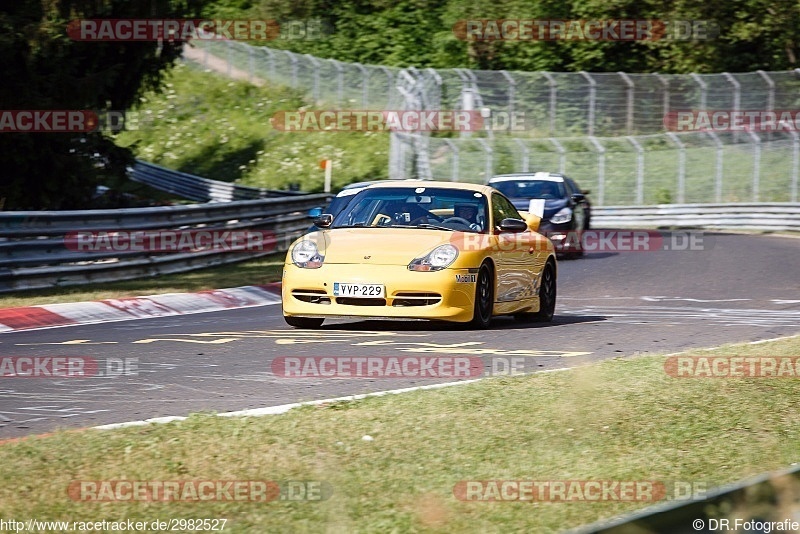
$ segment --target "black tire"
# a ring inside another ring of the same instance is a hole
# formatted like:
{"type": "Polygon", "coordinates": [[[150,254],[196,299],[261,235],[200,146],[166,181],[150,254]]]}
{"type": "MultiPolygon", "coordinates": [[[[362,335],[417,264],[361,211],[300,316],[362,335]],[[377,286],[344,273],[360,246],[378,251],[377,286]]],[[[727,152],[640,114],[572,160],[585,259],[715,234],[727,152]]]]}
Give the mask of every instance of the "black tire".
{"type": "Polygon", "coordinates": [[[485,329],[489,327],[491,322],[493,309],[494,295],[494,279],[492,270],[488,264],[484,262],[481,266],[477,277],[473,317],[469,325],[473,329],[485,329]]]}
{"type": "Polygon", "coordinates": [[[540,310],[531,315],[533,320],[537,322],[551,322],[553,318],[555,309],[557,293],[556,273],[554,264],[548,261],[542,274],[541,284],[539,290],[540,310]]]}
{"type": "Polygon", "coordinates": [[[296,317],[297,316],[283,316],[286,323],[290,326],[297,328],[312,329],[320,327],[323,323],[324,319],[322,318],[296,317]]]}

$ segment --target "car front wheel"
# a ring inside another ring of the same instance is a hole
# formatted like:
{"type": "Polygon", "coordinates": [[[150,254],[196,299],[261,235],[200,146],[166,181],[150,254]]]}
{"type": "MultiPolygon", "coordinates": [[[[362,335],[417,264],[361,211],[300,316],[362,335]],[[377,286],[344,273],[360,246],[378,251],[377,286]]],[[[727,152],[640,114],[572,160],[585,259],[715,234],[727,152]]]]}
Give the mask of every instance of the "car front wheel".
{"type": "Polygon", "coordinates": [[[470,324],[471,328],[482,329],[488,328],[491,322],[493,309],[494,285],[492,271],[488,264],[484,263],[480,268],[477,279],[474,306],[473,318],[470,324]]]}

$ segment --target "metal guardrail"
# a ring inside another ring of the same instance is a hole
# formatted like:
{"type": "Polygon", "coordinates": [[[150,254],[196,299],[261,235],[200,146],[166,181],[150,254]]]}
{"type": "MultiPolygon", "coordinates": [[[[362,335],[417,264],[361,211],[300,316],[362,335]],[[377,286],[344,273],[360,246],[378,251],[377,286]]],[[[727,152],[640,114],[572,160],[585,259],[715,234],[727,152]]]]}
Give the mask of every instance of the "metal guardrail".
{"type": "MultiPolygon", "coordinates": [[[[735,527],[737,517],[741,524],[749,521],[772,522],[797,521],[797,514],[800,503],[797,499],[800,489],[800,466],[776,473],[766,473],[711,491],[702,499],[669,502],[652,506],[622,517],[603,521],[568,531],[567,534],[642,534],[699,532],[708,533],[723,531],[734,532],[745,532],[740,526],[735,527]]],[[[770,532],[770,530],[750,528],[746,532],[770,532]]]]}
{"type": "Polygon", "coordinates": [[[670,204],[651,206],[620,206],[592,207],[591,226],[597,228],[645,228],[660,227],[683,228],[728,229],[751,229],[773,231],[800,230],[800,203],[747,203],[743,204],[670,204]]]}
{"type": "Polygon", "coordinates": [[[219,203],[143,208],[130,208],[113,210],[0,212],[0,293],[20,290],[122,280],[167,274],[246,260],[284,250],[311,225],[305,211],[328,203],[332,195],[316,194],[219,203]],[[73,250],[67,246],[67,235],[76,232],[166,231],[197,230],[211,231],[254,230],[271,232],[275,239],[274,244],[264,250],[239,250],[221,247],[185,252],[164,252],[136,250],[94,252],[73,250]]]}
{"type": "Polygon", "coordinates": [[[274,190],[250,187],[204,178],[166,168],[150,163],[137,160],[134,166],[128,168],[129,179],[184,198],[200,202],[229,202],[239,200],[244,200],[301,195],[305,192],[274,190]]]}

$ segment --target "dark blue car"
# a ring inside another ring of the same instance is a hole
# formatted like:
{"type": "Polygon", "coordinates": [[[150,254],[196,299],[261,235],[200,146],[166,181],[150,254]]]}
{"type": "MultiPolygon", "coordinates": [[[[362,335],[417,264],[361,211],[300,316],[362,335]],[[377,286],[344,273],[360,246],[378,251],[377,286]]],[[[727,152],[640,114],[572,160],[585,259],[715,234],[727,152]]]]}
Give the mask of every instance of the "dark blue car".
{"type": "Polygon", "coordinates": [[[550,238],[557,252],[565,256],[582,256],[581,237],[582,233],[590,228],[591,205],[587,195],[589,190],[583,190],[570,178],[556,173],[541,172],[496,175],[487,182],[509,198],[517,209],[528,211],[532,199],[544,200],[544,214],[538,231],[550,238]]]}

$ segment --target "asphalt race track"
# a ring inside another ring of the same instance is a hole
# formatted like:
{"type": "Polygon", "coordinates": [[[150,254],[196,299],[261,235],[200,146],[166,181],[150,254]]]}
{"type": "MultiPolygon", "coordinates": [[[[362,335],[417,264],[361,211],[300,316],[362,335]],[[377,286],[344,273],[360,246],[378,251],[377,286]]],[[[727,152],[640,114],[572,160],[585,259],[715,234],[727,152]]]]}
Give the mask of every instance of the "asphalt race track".
{"type": "Polygon", "coordinates": [[[200,314],[0,334],[0,356],[83,356],[97,359],[103,376],[88,378],[0,378],[0,439],[52,431],[203,411],[231,411],[448,381],[453,379],[280,378],[270,371],[273,359],[284,356],[477,356],[483,359],[486,373],[501,372],[513,365],[526,372],[564,367],[586,361],[639,353],[662,353],[791,335],[800,332],[800,238],[727,234],[704,234],[704,250],[661,250],[654,252],[599,252],[559,263],[559,291],[556,318],[552,324],[521,324],[505,318],[497,319],[491,331],[468,331],[444,324],[415,321],[327,321],[323,328],[312,332],[287,328],[277,305],[200,314]]]}

